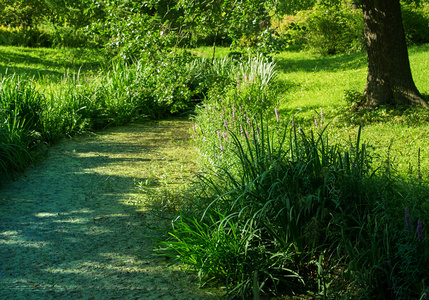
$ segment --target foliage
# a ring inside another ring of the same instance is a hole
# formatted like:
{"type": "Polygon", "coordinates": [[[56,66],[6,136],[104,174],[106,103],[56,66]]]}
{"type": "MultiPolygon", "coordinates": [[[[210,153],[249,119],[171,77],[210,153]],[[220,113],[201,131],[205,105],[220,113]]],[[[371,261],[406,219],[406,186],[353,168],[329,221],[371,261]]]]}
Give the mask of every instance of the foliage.
{"type": "Polygon", "coordinates": [[[231,141],[228,131],[232,130],[231,126],[240,133],[239,137],[243,138],[247,135],[252,134],[250,124],[253,120],[253,118],[263,112],[275,102],[275,94],[270,89],[271,83],[275,78],[275,63],[260,57],[238,63],[238,64],[229,59],[215,60],[213,68],[219,78],[223,77],[229,79],[221,84],[217,83],[209,92],[203,106],[197,108],[196,124],[194,131],[195,144],[200,153],[202,159],[201,166],[203,169],[207,167],[214,169],[226,167],[221,163],[227,162],[232,154],[229,148],[231,141]]]}
{"type": "Polygon", "coordinates": [[[50,22],[56,26],[68,26],[77,28],[88,25],[93,21],[100,17],[101,11],[99,6],[94,5],[92,1],[84,0],[0,0],[0,12],[2,15],[0,25],[7,25],[13,27],[33,28],[39,26],[46,21],[50,22]]]}
{"type": "Polygon", "coordinates": [[[179,220],[174,223],[174,230],[171,234],[174,240],[170,241],[169,246],[174,252],[179,253],[184,262],[198,270],[198,274],[205,285],[211,281],[221,281],[225,283],[229,295],[240,295],[244,298],[249,298],[249,291],[254,290],[258,295],[260,291],[271,290],[275,293],[279,279],[289,278],[288,286],[293,287],[299,279],[298,275],[287,267],[292,260],[292,251],[286,251],[282,253],[271,253],[265,249],[271,246],[269,241],[264,241],[258,229],[250,227],[238,228],[242,225],[238,223],[230,216],[224,216],[219,214],[218,218],[208,217],[208,222],[202,222],[196,219],[186,220],[179,220]]]}
{"type": "Polygon", "coordinates": [[[203,98],[203,94],[207,89],[210,84],[211,79],[207,72],[207,63],[202,59],[195,59],[186,52],[181,55],[177,55],[173,54],[159,59],[158,61],[146,63],[142,68],[142,73],[137,82],[138,88],[134,88],[147,95],[146,96],[154,106],[152,109],[154,116],[187,111],[192,110],[193,106],[203,98]]]}
{"type": "Polygon", "coordinates": [[[0,121],[0,136],[1,140],[0,147],[0,168],[4,174],[11,176],[17,171],[22,171],[27,164],[32,159],[28,151],[38,146],[42,140],[40,133],[42,126],[41,115],[43,102],[43,98],[34,88],[28,80],[22,80],[17,76],[13,76],[8,78],[2,78],[0,85],[0,121]]]}
{"type": "Polygon", "coordinates": [[[232,46],[239,46],[256,47],[260,52],[265,48],[269,49],[273,47],[273,43],[269,44],[274,40],[273,33],[270,29],[270,18],[266,6],[266,2],[261,1],[247,0],[236,1],[224,0],[208,1],[203,0],[199,1],[179,1],[178,6],[183,12],[183,16],[180,20],[188,33],[192,35],[191,40],[201,35],[201,33],[208,34],[214,36],[216,40],[219,36],[223,39],[228,38],[232,39],[232,46]]]}
{"type": "Polygon", "coordinates": [[[264,2],[251,0],[235,1],[226,0],[206,1],[177,1],[169,2],[165,0],[151,1],[123,1],[111,0],[104,3],[103,10],[109,13],[86,29],[84,30],[88,36],[101,35],[105,40],[106,48],[123,59],[128,60],[144,56],[156,57],[161,56],[165,48],[180,46],[194,46],[213,37],[214,41],[219,40],[231,40],[233,45],[245,46],[266,53],[279,50],[282,46],[281,42],[274,34],[270,27],[269,17],[264,2]]]}
{"type": "Polygon", "coordinates": [[[311,49],[323,55],[349,52],[362,51],[364,48],[363,25],[362,13],[358,10],[352,10],[345,8],[329,8],[316,6],[312,11],[305,11],[298,13],[299,21],[297,25],[297,29],[305,28],[305,36],[307,40],[307,46],[311,49]]]}
{"type": "Polygon", "coordinates": [[[421,189],[415,185],[411,188],[397,185],[401,191],[409,194],[403,199],[394,196],[393,201],[377,201],[373,211],[368,213],[365,220],[361,219],[357,220],[346,216],[343,221],[351,221],[352,226],[340,224],[342,233],[340,247],[344,247],[345,253],[349,261],[348,266],[350,273],[346,277],[353,278],[350,282],[354,289],[359,289],[362,295],[366,295],[372,298],[414,299],[422,299],[427,291],[427,277],[424,270],[427,263],[427,240],[426,233],[423,233],[423,224],[428,221],[422,221],[422,215],[418,217],[414,216],[407,204],[400,205],[399,201],[403,200],[407,203],[413,204],[413,213],[422,214],[427,208],[427,203],[422,207],[421,197],[427,197],[427,187],[421,189]],[[404,206],[402,217],[397,210],[404,206]],[[413,194],[413,192],[421,190],[420,193],[413,194]]]}
{"type": "Polygon", "coordinates": [[[1,25],[9,25],[13,27],[17,27],[22,26],[26,28],[31,28],[37,25],[43,18],[43,16],[47,14],[47,8],[44,1],[38,0],[34,1],[30,0],[2,0],[0,3],[0,12],[2,16],[1,25]]]}
{"type": "Polygon", "coordinates": [[[44,30],[37,28],[8,27],[4,26],[0,26],[0,45],[9,46],[16,46],[39,47],[48,47],[52,45],[50,41],[50,34],[44,30]]]}
{"type": "Polygon", "coordinates": [[[170,6],[164,0],[154,1],[127,1],[112,0],[103,2],[101,9],[107,13],[82,31],[89,37],[93,38],[99,34],[104,40],[106,49],[114,55],[118,55],[123,60],[129,62],[142,56],[147,56],[151,59],[158,56],[158,52],[162,51],[165,47],[170,47],[175,45],[178,37],[176,33],[173,29],[175,17],[175,11],[171,9],[164,10],[170,6]]]}
{"type": "Polygon", "coordinates": [[[89,0],[45,0],[43,1],[47,8],[51,13],[49,16],[46,16],[47,20],[55,26],[62,26],[75,28],[81,28],[90,24],[103,16],[106,12],[102,10],[101,6],[98,2],[94,2],[89,0]]]}
{"type": "Polygon", "coordinates": [[[98,19],[102,17],[103,13],[100,6],[93,5],[91,1],[83,0],[24,0],[16,1],[4,0],[0,2],[0,11],[1,15],[0,22],[2,29],[0,33],[2,45],[15,45],[31,47],[47,47],[70,46],[75,47],[90,46],[92,47],[98,45],[92,40],[87,42],[78,31],[78,29],[86,26],[98,19]]]}
{"type": "MultiPolygon", "coordinates": [[[[429,222],[424,213],[428,206],[423,200],[429,196],[428,184],[420,178],[416,185],[411,181],[405,182],[395,174],[388,156],[385,168],[374,167],[366,145],[361,143],[361,131],[356,140],[348,146],[330,143],[326,129],[320,126],[324,118],[319,119],[317,125],[307,134],[302,127],[297,128],[292,120],[282,125],[280,118],[270,126],[264,114],[251,124],[252,134],[241,139],[240,127],[229,123],[228,137],[233,154],[228,157],[224,168],[218,168],[200,176],[200,188],[199,201],[208,203],[205,211],[200,214],[183,214],[174,223],[170,231],[172,238],[160,243],[165,253],[193,267],[203,282],[218,280],[227,286],[231,295],[239,295],[246,299],[252,294],[297,291],[304,288],[300,283],[305,283],[312,293],[328,296],[348,290],[348,296],[397,297],[420,296],[425,290],[428,283],[420,281],[423,264],[427,264],[427,241],[423,233],[423,224],[429,222]],[[404,235],[402,226],[397,220],[403,205],[413,204],[420,221],[413,219],[408,227],[420,226],[415,232],[404,235]],[[337,272],[338,262],[345,268],[343,272],[337,272]],[[411,254],[410,242],[417,245],[411,254]],[[237,270],[237,256],[242,269],[237,270]],[[316,275],[313,268],[316,264],[319,270],[316,275]],[[414,274],[421,274],[416,281],[414,274]]],[[[219,160],[226,159],[220,155],[219,160]]]]}
{"type": "Polygon", "coordinates": [[[402,18],[406,36],[407,42],[409,44],[423,44],[429,42],[429,5],[426,5],[418,7],[414,7],[410,5],[402,5],[402,18]]]}

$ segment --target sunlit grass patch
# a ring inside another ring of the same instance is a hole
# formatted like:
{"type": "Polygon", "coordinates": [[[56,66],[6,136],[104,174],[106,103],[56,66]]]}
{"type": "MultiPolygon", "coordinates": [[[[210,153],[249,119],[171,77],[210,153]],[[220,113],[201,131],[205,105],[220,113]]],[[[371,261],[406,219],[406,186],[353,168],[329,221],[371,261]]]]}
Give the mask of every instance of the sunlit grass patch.
{"type": "MultiPolygon", "coordinates": [[[[416,162],[419,149],[421,154],[421,168],[428,170],[429,163],[426,158],[429,154],[426,145],[429,141],[428,114],[424,109],[413,109],[406,111],[392,107],[383,107],[368,111],[351,111],[351,103],[347,101],[347,96],[350,91],[362,94],[366,83],[367,70],[365,53],[359,53],[351,55],[340,55],[327,57],[315,56],[307,52],[283,52],[276,57],[278,61],[278,74],[280,94],[279,99],[279,111],[283,113],[290,112],[299,112],[297,118],[312,125],[322,110],[328,123],[335,127],[335,135],[347,141],[354,127],[363,125],[364,138],[373,145],[381,159],[385,159],[388,153],[395,159],[399,171],[405,176],[409,165],[416,162]]],[[[427,50],[427,45],[410,47],[410,62],[415,82],[421,93],[429,95],[429,82],[427,74],[429,56],[427,50]]]]}

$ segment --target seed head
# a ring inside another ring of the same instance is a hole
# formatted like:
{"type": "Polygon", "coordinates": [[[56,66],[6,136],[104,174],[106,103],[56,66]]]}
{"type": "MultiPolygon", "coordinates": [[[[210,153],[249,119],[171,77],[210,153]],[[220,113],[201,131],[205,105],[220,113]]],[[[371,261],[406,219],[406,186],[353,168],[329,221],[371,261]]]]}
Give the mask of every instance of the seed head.
{"type": "Polygon", "coordinates": [[[407,230],[411,229],[410,218],[410,216],[407,212],[405,215],[405,218],[407,230]]]}
{"type": "Polygon", "coordinates": [[[417,236],[420,241],[423,240],[422,225],[423,225],[421,220],[418,220],[417,231],[417,236]]]}

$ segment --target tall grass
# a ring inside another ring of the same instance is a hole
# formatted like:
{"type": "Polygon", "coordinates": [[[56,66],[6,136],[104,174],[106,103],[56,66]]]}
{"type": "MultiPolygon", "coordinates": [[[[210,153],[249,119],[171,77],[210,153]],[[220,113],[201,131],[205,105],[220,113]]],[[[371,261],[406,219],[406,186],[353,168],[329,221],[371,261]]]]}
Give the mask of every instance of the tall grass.
{"type": "Polygon", "coordinates": [[[394,298],[420,297],[427,289],[423,265],[428,265],[427,252],[428,241],[423,227],[429,220],[425,214],[429,192],[427,181],[414,183],[395,176],[390,167],[375,167],[365,144],[361,144],[360,129],[356,141],[347,146],[330,143],[325,128],[312,129],[305,133],[303,128],[295,128],[290,126],[280,126],[267,131],[268,125],[253,123],[254,134],[242,142],[230,130],[232,154],[224,168],[200,176],[200,202],[207,202],[206,209],[200,212],[183,214],[172,224],[171,239],[160,243],[164,248],[165,253],[193,267],[204,284],[216,279],[226,286],[229,294],[239,296],[245,299],[264,293],[274,294],[308,292],[328,296],[341,295],[349,297],[394,298]],[[414,220],[404,227],[402,210],[413,205],[414,220]]]}
{"type": "Polygon", "coordinates": [[[428,181],[423,177],[419,158],[418,171],[411,169],[407,177],[398,176],[389,150],[381,159],[371,152],[371,146],[364,142],[363,127],[356,128],[352,138],[345,141],[333,138],[335,127],[325,127],[328,120],[322,110],[317,116],[313,125],[299,123],[294,113],[288,114],[285,120],[275,106],[276,95],[267,91],[273,91],[271,80],[265,88],[259,80],[235,81],[207,97],[199,109],[193,134],[201,156],[203,170],[192,192],[193,202],[203,204],[196,211],[184,210],[174,220],[169,239],[159,242],[161,253],[189,265],[199,276],[203,285],[214,281],[225,286],[229,296],[237,296],[246,299],[264,294],[307,294],[323,298],[341,298],[402,299],[423,297],[428,287],[423,265],[429,265],[427,249],[428,243],[425,228],[429,221],[426,214],[429,189],[428,181]]]}
{"type": "Polygon", "coordinates": [[[21,77],[15,74],[3,77],[0,85],[1,131],[2,156],[1,163],[4,172],[8,173],[22,170],[35,155],[45,148],[45,146],[61,138],[90,130],[99,129],[109,125],[117,125],[124,124],[139,116],[140,111],[138,100],[126,94],[127,85],[131,83],[125,76],[135,73],[131,68],[123,67],[122,72],[117,69],[104,75],[94,76],[86,79],[82,74],[72,75],[64,74],[64,78],[59,82],[53,81],[45,77],[35,78],[21,77]]]}
{"type": "Polygon", "coordinates": [[[196,109],[194,133],[195,144],[200,153],[201,159],[201,167],[216,168],[221,168],[232,154],[229,146],[233,138],[230,134],[230,129],[238,133],[238,138],[243,140],[245,136],[253,134],[251,124],[257,116],[273,106],[276,100],[272,87],[276,74],[275,64],[262,58],[249,59],[237,64],[226,58],[214,62],[214,71],[217,77],[227,76],[228,80],[216,84],[208,91],[205,102],[196,109]],[[211,134],[215,134],[217,139],[211,138],[211,134]]]}
{"type": "Polygon", "coordinates": [[[4,174],[9,175],[17,171],[22,171],[31,159],[29,151],[37,147],[40,141],[40,131],[43,125],[41,121],[43,98],[32,86],[31,82],[15,75],[7,78],[1,78],[0,85],[0,135],[1,139],[0,148],[0,168],[4,174]]]}

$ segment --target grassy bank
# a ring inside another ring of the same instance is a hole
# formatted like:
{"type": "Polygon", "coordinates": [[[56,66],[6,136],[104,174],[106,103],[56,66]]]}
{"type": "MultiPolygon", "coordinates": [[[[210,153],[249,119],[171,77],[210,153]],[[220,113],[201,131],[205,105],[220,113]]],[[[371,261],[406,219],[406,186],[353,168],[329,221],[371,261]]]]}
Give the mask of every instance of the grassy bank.
{"type": "Polygon", "coordinates": [[[114,125],[121,125],[137,119],[158,118],[178,114],[187,108],[187,103],[194,94],[188,91],[187,83],[177,84],[173,77],[178,74],[173,69],[186,62],[186,58],[165,57],[163,61],[150,62],[137,62],[131,65],[120,63],[106,63],[101,53],[87,50],[65,49],[34,49],[11,47],[1,49],[0,98],[0,117],[1,121],[0,134],[1,145],[0,152],[0,169],[7,178],[23,170],[30,163],[42,155],[47,146],[61,138],[114,125]],[[165,68],[159,71],[159,64],[170,63],[171,68],[165,68]],[[182,97],[175,97],[181,92],[182,97]]]}
{"type": "MultiPolygon", "coordinates": [[[[308,53],[286,52],[279,55],[277,71],[269,61],[252,59],[230,70],[230,81],[212,90],[196,112],[193,134],[203,170],[189,190],[173,199],[182,203],[172,215],[172,228],[167,229],[170,238],[159,242],[160,253],[184,263],[197,273],[203,285],[219,284],[225,287],[229,296],[256,299],[265,294],[344,299],[356,298],[383,299],[420,299],[428,292],[426,270],[428,242],[426,229],[429,192],[425,142],[427,138],[427,111],[422,109],[397,110],[387,106],[371,111],[352,109],[358,98],[357,91],[363,91],[366,76],[364,55],[325,57],[314,57],[308,53]]],[[[413,69],[426,63],[425,47],[410,49],[413,69]]],[[[417,72],[416,80],[419,87],[428,85],[425,77],[417,72]]]]}

